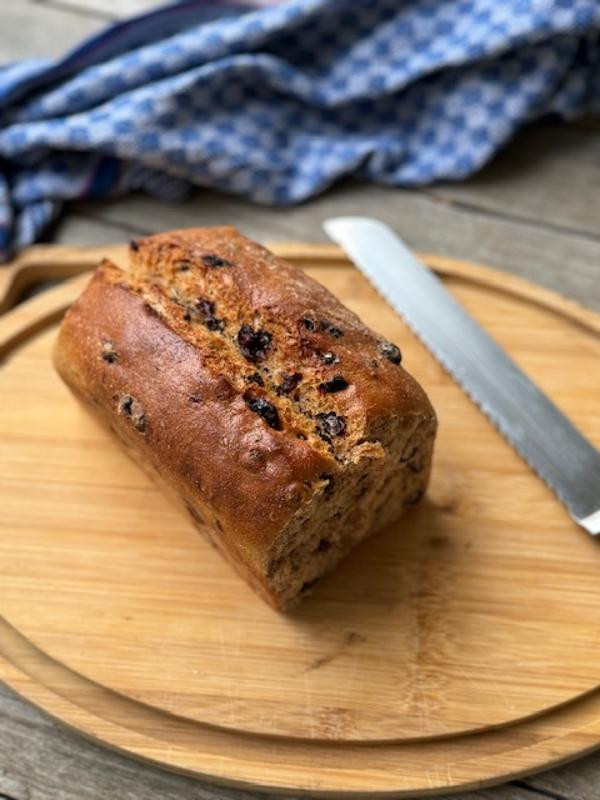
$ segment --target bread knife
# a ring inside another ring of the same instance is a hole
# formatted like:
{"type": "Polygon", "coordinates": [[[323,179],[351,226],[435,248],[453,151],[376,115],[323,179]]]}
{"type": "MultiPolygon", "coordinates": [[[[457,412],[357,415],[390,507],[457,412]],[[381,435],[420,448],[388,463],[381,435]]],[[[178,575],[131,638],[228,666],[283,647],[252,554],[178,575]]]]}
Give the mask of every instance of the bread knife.
{"type": "Polygon", "coordinates": [[[324,229],[331,239],[341,246],[353,262],[384,298],[402,317],[429,350],[530,466],[558,496],[576,522],[592,535],[600,534],[600,453],[452,296],[437,277],[427,268],[388,226],[376,219],[349,216],[330,219],[324,223],[324,229]]]}

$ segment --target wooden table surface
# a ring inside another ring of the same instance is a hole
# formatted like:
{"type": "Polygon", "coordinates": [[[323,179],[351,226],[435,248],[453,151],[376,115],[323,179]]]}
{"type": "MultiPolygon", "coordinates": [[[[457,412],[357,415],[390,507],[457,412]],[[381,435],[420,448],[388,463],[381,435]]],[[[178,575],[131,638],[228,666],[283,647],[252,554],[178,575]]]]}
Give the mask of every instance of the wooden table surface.
{"type": "MultiPolygon", "coordinates": [[[[69,208],[46,240],[71,244],[98,244],[123,240],[162,229],[233,222],[247,234],[259,239],[324,241],[320,221],[336,213],[367,213],[389,221],[413,247],[475,261],[516,273],[554,289],[593,308],[600,310],[600,122],[586,121],[567,126],[552,122],[539,123],[525,131],[477,177],[458,185],[439,185],[416,191],[395,190],[348,183],[301,207],[285,210],[265,209],[209,191],[196,192],[183,204],[165,205],[144,196],[131,196],[110,202],[79,203],[69,208]]],[[[137,763],[96,746],[56,724],[0,685],[0,800],[149,800],[152,796],[164,800],[252,800],[260,795],[213,787],[137,763]]],[[[0,15],[0,63],[29,56],[55,55],[113,19],[151,7],[149,0],[11,0],[2,4],[0,15]]],[[[453,796],[460,800],[600,800],[600,757],[600,752],[566,766],[500,787],[453,796]]]]}

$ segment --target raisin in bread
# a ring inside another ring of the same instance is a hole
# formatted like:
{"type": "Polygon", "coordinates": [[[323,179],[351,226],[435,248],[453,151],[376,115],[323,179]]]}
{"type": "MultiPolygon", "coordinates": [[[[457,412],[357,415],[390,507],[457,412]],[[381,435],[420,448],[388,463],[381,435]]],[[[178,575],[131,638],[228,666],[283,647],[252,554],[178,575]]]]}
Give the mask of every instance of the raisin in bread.
{"type": "Polygon", "coordinates": [[[158,474],[183,502],[196,525],[267,601],[280,610],[291,607],[357,543],[417,502],[427,486],[437,417],[424,391],[402,367],[400,349],[368,329],[324,287],[232,228],[178,230],[133,242],[126,272],[105,260],[63,321],[55,351],[55,367],[74,393],[104,418],[135,457],[158,474]]]}

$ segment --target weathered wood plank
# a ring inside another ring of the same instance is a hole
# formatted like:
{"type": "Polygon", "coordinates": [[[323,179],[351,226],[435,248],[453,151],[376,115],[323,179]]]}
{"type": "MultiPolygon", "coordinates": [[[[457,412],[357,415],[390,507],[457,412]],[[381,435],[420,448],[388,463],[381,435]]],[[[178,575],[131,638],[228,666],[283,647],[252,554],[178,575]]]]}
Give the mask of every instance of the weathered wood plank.
{"type": "Polygon", "coordinates": [[[0,35],[0,63],[31,57],[47,56],[52,57],[59,56],[69,48],[77,44],[80,39],[93,33],[103,27],[103,22],[97,18],[75,14],[59,7],[53,7],[28,0],[12,0],[2,3],[0,35]]]}
{"type": "Polygon", "coordinates": [[[165,4],[159,0],[36,0],[51,6],[58,6],[71,10],[76,13],[100,16],[109,19],[116,19],[142,13],[165,4]]]}
{"type": "Polygon", "coordinates": [[[62,217],[49,235],[45,237],[45,241],[75,245],[100,245],[127,241],[139,235],[139,231],[130,229],[114,220],[90,217],[73,212],[62,217]]]}
{"type": "Polygon", "coordinates": [[[464,183],[437,185],[426,190],[428,194],[467,209],[476,208],[515,218],[546,224],[555,229],[582,233],[600,240],[600,138],[597,127],[591,120],[586,124],[571,126],[557,122],[541,123],[526,129],[481,172],[464,183]]]}
{"type": "Polygon", "coordinates": [[[556,795],[557,800],[564,798],[571,800],[598,800],[600,796],[600,751],[581,759],[570,765],[531,777],[526,782],[527,786],[534,788],[541,792],[548,792],[551,799],[556,795]]]}
{"type": "MultiPolygon", "coordinates": [[[[458,208],[421,193],[348,183],[307,204],[291,209],[269,209],[258,207],[244,201],[207,191],[195,193],[186,203],[166,205],[146,196],[132,196],[112,202],[78,204],[78,213],[125,227],[132,233],[146,233],[159,228],[165,229],[198,225],[236,224],[242,231],[255,238],[318,241],[326,240],[320,224],[325,218],[339,214],[367,214],[379,217],[393,226],[412,247],[479,262],[514,272],[596,308],[600,308],[600,285],[598,279],[598,266],[600,262],[600,241],[523,221],[514,221],[474,209],[458,208]]],[[[59,241],[66,241],[59,228],[59,241]]]]}
{"type": "MultiPolygon", "coordinates": [[[[572,128],[550,125],[528,130],[477,177],[461,184],[433,188],[431,198],[418,198],[412,193],[394,193],[381,189],[357,190],[348,186],[315,203],[286,212],[260,209],[206,192],[181,206],[165,206],[149,199],[137,198],[116,203],[87,205],[83,214],[69,213],[55,231],[57,240],[73,243],[110,242],[158,228],[234,221],[256,238],[302,238],[315,241],[324,238],[317,224],[325,216],[336,213],[372,213],[390,221],[413,246],[489,263],[521,274],[598,307],[600,296],[597,279],[600,249],[594,239],[598,234],[599,138],[596,124],[572,128]],[[582,230],[585,238],[572,234],[582,230]]],[[[127,800],[151,797],[204,800],[253,798],[257,795],[213,788],[136,763],[106,751],[55,725],[6,689],[0,689],[0,792],[21,800],[82,800],[111,797],[127,800]]],[[[149,6],[146,0],[68,0],[35,4],[32,0],[14,0],[3,5],[0,61],[39,55],[56,55],[102,26],[102,19],[133,13],[129,4],[149,6]]],[[[528,780],[525,784],[463,795],[461,800],[528,800],[555,796],[578,800],[599,800],[600,754],[528,780]]]]}
{"type": "MultiPolygon", "coordinates": [[[[147,800],[152,797],[168,800],[266,800],[274,796],[212,786],[163,771],[153,766],[139,763],[87,741],[55,723],[19,698],[8,688],[0,686],[0,774],[0,793],[19,800],[105,800],[112,797],[121,800],[147,800]]],[[[454,795],[455,800],[540,800],[539,793],[510,784],[501,787],[454,795]]],[[[573,796],[573,800],[597,800],[597,796],[587,791],[584,785],[581,793],[573,796]]]]}
{"type": "Polygon", "coordinates": [[[95,745],[51,721],[48,717],[22,701],[7,688],[0,685],[0,779],[0,798],[2,793],[20,800],[96,800],[110,798],[122,800],[146,800],[151,797],[167,800],[255,800],[256,796],[249,793],[205,786],[191,779],[167,773],[149,765],[141,764],[95,745]]]}

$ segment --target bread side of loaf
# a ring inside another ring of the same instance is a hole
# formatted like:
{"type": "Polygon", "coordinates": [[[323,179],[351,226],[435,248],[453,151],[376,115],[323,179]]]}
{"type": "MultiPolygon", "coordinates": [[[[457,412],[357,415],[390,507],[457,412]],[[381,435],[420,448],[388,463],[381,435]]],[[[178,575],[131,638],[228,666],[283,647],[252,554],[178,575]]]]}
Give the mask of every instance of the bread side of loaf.
{"type": "Polygon", "coordinates": [[[279,608],[289,608],[359,540],[394,518],[421,496],[427,484],[436,425],[435,415],[424,392],[402,367],[399,349],[372,332],[320,284],[230,228],[182,230],[133,242],[130,267],[126,272],[107,262],[100,266],[85,292],[64,318],[55,352],[57,370],[77,395],[98,412],[124,442],[177,493],[196,524],[267,600],[279,608]]]}

